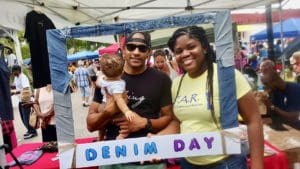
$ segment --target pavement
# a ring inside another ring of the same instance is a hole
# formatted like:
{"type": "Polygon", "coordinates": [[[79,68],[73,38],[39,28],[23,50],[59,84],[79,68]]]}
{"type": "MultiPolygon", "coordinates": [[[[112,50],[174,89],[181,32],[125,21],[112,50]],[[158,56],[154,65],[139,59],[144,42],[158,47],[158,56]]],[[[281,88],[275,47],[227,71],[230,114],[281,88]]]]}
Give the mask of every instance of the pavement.
{"type": "MultiPolygon", "coordinates": [[[[75,138],[77,138],[96,137],[98,133],[96,132],[91,133],[87,130],[86,123],[86,118],[88,111],[88,107],[83,107],[82,104],[81,99],[81,95],[79,90],[78,90],[71,94],[72,101],[72,105],[74,124],[75,138]]],[[[23,138],[23,134],[27,131],[21,120],[20,115],[18,108],[18,100],[17,96],[12,96],[12,100],[14,112],[14,125],[16,133],[18,144],[19,147],[22,144],[29,143],[42,142],[41,128],[37,129],[38,135],[38,136],[29,139],[25,139],[23,138]]]]}

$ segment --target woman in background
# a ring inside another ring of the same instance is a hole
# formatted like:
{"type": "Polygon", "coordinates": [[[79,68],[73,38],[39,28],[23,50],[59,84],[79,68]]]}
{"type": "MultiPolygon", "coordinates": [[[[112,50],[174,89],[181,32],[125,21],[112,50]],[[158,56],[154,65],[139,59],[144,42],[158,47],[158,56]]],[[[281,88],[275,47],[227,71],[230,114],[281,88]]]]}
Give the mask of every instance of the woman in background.
{"type": "Polygon", "coordinates": [[[166,73],[172,80],[179,75],[178,74],[171,66],[170,63],[166,61],[166,57],[164,51],[160,50],[156,50],[153,54],[154,59],[154,63],[153,67],[157,69],[166,73]]]}
{"type": "Polygon", "coordinates": [[[42,141],[45,142],[53,141],[57,141],[56,129],[54,113],[54,106],[53,93],[52,86],[53,85],[49,84],[47,86],[37,89],[35,97],[35,102],[38,104],[34,104],[36,111],[37,109],[38,116],[40,119],[41,128],[42,132],[42,141]]]}

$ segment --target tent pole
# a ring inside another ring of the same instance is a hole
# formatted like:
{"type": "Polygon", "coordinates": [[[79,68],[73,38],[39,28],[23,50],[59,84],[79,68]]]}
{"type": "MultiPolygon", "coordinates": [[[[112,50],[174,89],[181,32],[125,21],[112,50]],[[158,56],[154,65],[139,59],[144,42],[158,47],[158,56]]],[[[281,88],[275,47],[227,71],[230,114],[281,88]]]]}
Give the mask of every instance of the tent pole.
{"type": "Polygon", "coordinates": [[[272,19],[272,8],[271,4],[268,4],[265,6],[266,10],[266,16],[267,32],[268,48],[268,58],[272,60],[273,61],[275,61],[274,50],[274,38],[273,34],[272,19]]]}
{"type": "MultiPolygon", "coordinates": [[[[280,28],[280,32],[281,46],[282,51],[284,48],[283,34],[283,30],[282,17],[282,7],[281,0],[277,0],[279,1],[279,14],[280,28]]],[[[281,54],[282,69],[283,73],[282,76],[285,81],[285,59],[284,55],[281,54]]]]}

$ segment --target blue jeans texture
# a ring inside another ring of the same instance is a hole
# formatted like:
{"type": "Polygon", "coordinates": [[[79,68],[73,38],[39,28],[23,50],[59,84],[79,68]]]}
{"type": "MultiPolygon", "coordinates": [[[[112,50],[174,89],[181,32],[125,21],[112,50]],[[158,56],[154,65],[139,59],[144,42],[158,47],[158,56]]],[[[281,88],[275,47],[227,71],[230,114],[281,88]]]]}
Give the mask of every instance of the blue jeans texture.
{"type": "Polygon", "coordinates": [[[35,134],[37,134],[37,131],[29,125],[29,120],[31,109],[31,108],[26,109],[22,107],[22,104],[25,102],[19,102],[19,110],[21,119],[23,123],[26,128],[28,133],[35,134]]]}
{"type": "Polygon", "coordinates": [[[194,165],[190,163],[184,158],[181,159],[181,163],[180,165],[181,169],[248,169],[247,163],[246,156],[242,155],[231,155],[230,157],[221,162],[220,163],[220,164],[213,166],[212,165],[204,166],[194,165]]]}

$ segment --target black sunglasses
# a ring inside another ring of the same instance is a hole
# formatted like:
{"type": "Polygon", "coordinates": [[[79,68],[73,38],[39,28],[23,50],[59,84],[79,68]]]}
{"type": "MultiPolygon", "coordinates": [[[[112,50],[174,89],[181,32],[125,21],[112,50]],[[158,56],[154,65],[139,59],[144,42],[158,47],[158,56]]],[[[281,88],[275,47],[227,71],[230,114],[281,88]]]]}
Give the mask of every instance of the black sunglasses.
{"type": "Polygon", "coordinates": [[[130,44],[126,44],[126,46],[127,50],[131,52],[135,50],[137,47],[139,51],[143,53],[147,52],[149,48],[148,46],[144,45],[140,45],[130,44]]]}

